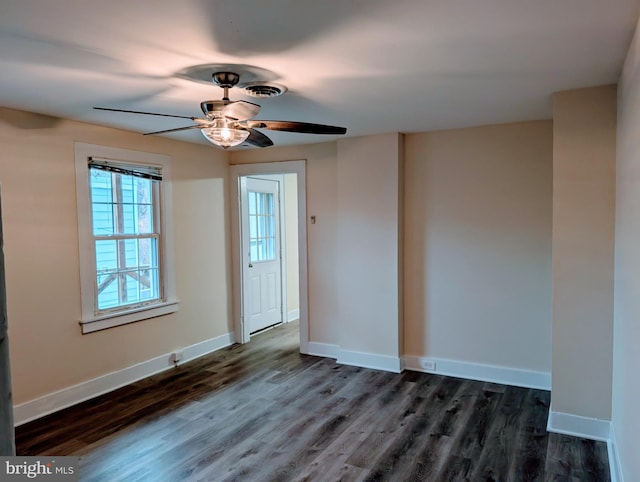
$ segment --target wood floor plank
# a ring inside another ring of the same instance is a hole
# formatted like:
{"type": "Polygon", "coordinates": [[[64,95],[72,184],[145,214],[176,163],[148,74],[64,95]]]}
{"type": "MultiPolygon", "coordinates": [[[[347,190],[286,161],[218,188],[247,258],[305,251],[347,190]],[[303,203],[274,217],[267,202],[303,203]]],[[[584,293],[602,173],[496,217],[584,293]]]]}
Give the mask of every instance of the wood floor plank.
{"type": "Polygon", "coordinates": [[[536,390],[528,390],[518,421],[518,429],[513,435],[513,448],[510,453],[509,480],[531,481],[543,480],[545,467],[546,445],[546,417],[543,416],[549,405],[547,393],[536,390]],[[539,410],[542,406],[546,410],[539,410]]]}
{"type": "MultiPolygon", "coordinates": [[[[435,389],[431,398],[418,406],[411,416],[404,420],[401,431],[395,436],[382,457],[378,459],[368,475],[367,480],[387,480],[391,477],[396,477],[400,480],[411,480],[415,477],[416,467],[413,463],[414,459],[426,463],[430,472],[437,473],[441,464],[446,459],[445,454],[450,453],[451,435],[455,430],[456,418],[460,413],[462,408],[472,404],[472,395],[467,391],[465,382],[461,379],[445,378],[435,389]]],[[[418,472],[424,472],[425,467],[420,467],[418,472]]]]}
{"type": "Polygon", "coordinates": [[[81,481],[99,482],[266,481],[485,481],[609,481],[609,470],[606,444],[546,432],[549,403],[549,392],[414,372],[397,374],[337,364],[333,360],[299,354],[297,324],[291,323],[260,333],[247,345],[235,345],[25,425],[16,429],[16,444],[19,455],[79,455],[81,481]]]}

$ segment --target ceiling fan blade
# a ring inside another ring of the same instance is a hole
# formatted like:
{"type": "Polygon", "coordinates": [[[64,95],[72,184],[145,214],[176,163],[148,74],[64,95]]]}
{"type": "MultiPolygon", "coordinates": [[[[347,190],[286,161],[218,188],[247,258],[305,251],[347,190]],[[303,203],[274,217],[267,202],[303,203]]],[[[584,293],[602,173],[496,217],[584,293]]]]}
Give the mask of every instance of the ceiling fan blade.
{"type": "Polygon", "coordinates": [[[164,130],[145,133],[142,135],[151,135],[167,133],[180,131],[192,129],[200,129],[207,126],[198,125],[194,125],[192,126],[191,126],[176,128],[164,130]]]}
{"type": "Polygon", "coordinates": [[[236,101],[226,105],[222,110],[222,114],[226,117],[235,120],[244,120],[249,119],[253,117],[259,113],[260,109],[260,105],[249,102],[243,101],[236,101]]]}
{"type": "Polygon", "coordinates": [[[268,147],[274,145],[271,139],[262,133],[254,129],[249,129],[250,134],[248,138],[243,142],[257,147],[268,147]]]}
{"type": "Polygon", "coordinates": [[[289,121],[259,120],[250,120],[242,123],[246,128],[262,128],[272,130],[301,133],[338,135],[337,134],[346,134],[346,128],[342,127],[333,126],[301,122],[289,121]]]}
{"type": "Polygon", "coordinates": [[[180,118],[195,120],[195,117],[183,116],[167,114],[156,113],[140,111],[129,110],[109,108],[99,107],[93,107],[93,109],[107,111],[120,112],[137,114],[150,115],[167,117],[180,118]]]}

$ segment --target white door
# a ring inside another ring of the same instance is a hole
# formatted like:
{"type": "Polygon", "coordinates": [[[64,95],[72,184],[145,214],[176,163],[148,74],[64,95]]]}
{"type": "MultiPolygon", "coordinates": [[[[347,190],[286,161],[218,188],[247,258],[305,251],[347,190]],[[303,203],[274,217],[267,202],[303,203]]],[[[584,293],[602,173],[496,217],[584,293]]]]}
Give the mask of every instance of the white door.
{"type": "Polygon", "coordinates": [[[253,333],[283,321],[282,314],[281,275],[279,181],[243,177],[240,181],[241,185],[241,208],[243,263],[243,300],[245,331],[253,333]]]}

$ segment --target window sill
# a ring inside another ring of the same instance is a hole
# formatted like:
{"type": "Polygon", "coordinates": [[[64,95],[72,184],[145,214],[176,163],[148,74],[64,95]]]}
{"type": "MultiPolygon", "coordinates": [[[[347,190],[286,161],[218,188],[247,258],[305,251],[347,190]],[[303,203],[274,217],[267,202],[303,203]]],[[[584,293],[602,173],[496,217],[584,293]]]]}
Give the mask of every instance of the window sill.
{"type": "Polygon", "coordinates": [[[83,334],[90,333],[118,326],[135,322],[176,312],[179,310],[179,301],[175,300],[118,312],[84,319],[80,323],[83,334]]]}

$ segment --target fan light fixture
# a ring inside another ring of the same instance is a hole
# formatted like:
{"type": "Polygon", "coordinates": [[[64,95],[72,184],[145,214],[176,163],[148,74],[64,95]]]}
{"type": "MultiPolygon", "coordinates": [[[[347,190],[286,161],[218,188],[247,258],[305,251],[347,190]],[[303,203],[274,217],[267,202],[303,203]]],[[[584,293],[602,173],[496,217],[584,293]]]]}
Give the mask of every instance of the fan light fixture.
{"type": "Polygon", "coordinates": [[[201,131],[205,138],[214,144],[224,148],[234,147],[244,142],[249,136],[250,132],[247,130],[229,127],[225,119],[216,119],[214,126],[201,129],[201,131]]]}

